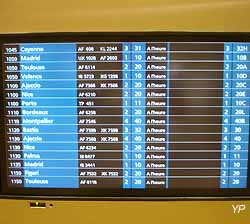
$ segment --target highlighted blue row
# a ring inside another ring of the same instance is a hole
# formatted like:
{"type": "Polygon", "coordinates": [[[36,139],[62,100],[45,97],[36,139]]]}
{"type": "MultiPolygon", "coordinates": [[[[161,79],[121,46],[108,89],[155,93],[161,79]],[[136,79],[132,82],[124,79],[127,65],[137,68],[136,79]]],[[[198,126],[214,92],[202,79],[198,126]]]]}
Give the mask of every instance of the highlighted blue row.
{"type": "Polygon", "coordinates": [[[22,141],[25,143],[28,142],[33,143],[40,142],[48,142],[53,141],[51,142],[59,141],[66,142],[68,141],[73,142],[78,141],[78,134],[68,134],[64,135],[60,134],[26,134],[23,133],[22,137],[22,141]]]}
{"type": "MultiPolygon", "coordinates": [[[[59,110],[55,108],[41,108],[29,107],[23,108],[23,106],[21,112],[24,117],[27,115],[24,115],[31,111],[38,113],[46,113],[46,115],[36,115],[36,116],[41,118],[42,117],[47,117],[47,115],[65,115],[70,115],[77,116],[75,108],[71,107],[64,108],[61,110],[59,110]]],[[[28,114],[27,116],[29,116],[28,114]]]]}
{"type": "Polygon", "coordinates": [[[76,43],[66,43],[68,44],[62,43],[64,44],[60,43],[23,43],[19,45],[21,55],[28,54],[40,54],[48,52],[76,52],[76,43]]]}
{"type": "Polygon", "coordinates": [[[67,127],[62,128],[62,125],[47,125],[49,126],[41,125],[31,125],[33,126],[22,125],[22,132],[23,134],[28,133],[28,134],[51,133],[77,133],[78,131],[77,125],[73,124],[72,125],[68,125],[67,127]],[[35,131],[31,132],[33,130],[30,128],[35,128],[35,131]]]}
{"type": "MultiPolygon", "coordinates": [[[[51,81],[50,79],[57,79],[54,81],[58,82],[57,81],[61,82],[65,79],[74,79],[74,82],[76,82],[75,80],[77,76],[75,71],[59,71],[61,72],[56,71],[52,72],[53,71],[44,71],[34,72],[27,71],[29,72],[24,72],[20,73],[20,80],[23,81],[27,82],[32,81],[42,81],[48,79],[51,81]]],[[[68,82],[68,80],[65,81],[68,82]]]]}
{"type": "MultiPolygon", "coordinates": [[[[24,171],[27,169],[31,168],[35,168],[37,169],[41,168],[42,169],[43,167],[47,168],[49,167],[54,168],[58,168],[58,172],[60,172],[60,168],[76,168],[78,167],[78,160],[72,160],[68,159],[62,160],[45,160],[41,161],[37,160],[28,160],[24,159],[23,161],[24,171]]],[[[77,172],[77,170],[73,169],[72,170],[72,172],[73,176],[78,175],[77,172]]],[[[77,151],[76,154],[78,154],[77,151]]]]}
{"type": "Polygon", "coordinates": [[[70,150],[77,151],[78,149],[78,144],[74,143],[51,143],[47,144],[41,143],[23,143],[23,150],[32,148],[31,151],[33,152],[35,150],[61,150],[59,151],[70,150]]]}
{"type": "Polygon", "coordinates": [[[78,176],[74,176],[76,177],[55,177],[37,178],[25,177],[24,180],[24,187],[29,188],[79,188],[79,181],[78,176]]]}
{"type": "Polygon", "coordinates": [[[74,62],[54,62],[52,63],[40,62],[38,63],[23,63],[25,64],[20,63],[20,72],[30,72],[39,71],[37,72],[48,70],[56,70],[60,71],[71,70],[76,70],[76,63],[74,62]]]}
{"type": "Polygon", "coordinates": [[[59,106],[64,107],[71,106],[76,107],[77,105],[77,98],[61,99],[58,98],[58,99],[49,98],[45,99],[34,99],[30,98],[32,99],[23,99],[21,103],[22,103],[22,107],[23,105],[27,105],[31,101],[36,103],[38,107],[39,106],[45,106],[43,107],[50,106],[59,106]]]}
{"type": "MultiPolygon", "coordinates": [[[[78,125],[77,116],[66,116],[68,117],[60,116],[52,116],[46,117],[46,119],[43,117],[33,116],[27,115],[23,115],[22,118],[22,124],[25,125],[29,124],[34,125],[38,125],[40,122],[42,125],[42,122],[50,122],[43,125],[58,124],[73,124],[78,125]]],[[[65,126],[60,127],[66,129],[68,128],[65,126]]]]}
{"type": "Polygon", "coordinates": [[[78,159],[78,150],[73,151],[69,152],[61,151],[62,152],[48,151],[39,151],[41,152],[34,151],[36,150],[26,152],[26,150],[23,150],[23,157],[25,161],[33,160],[32,157],[39,157],[38,161],[49,159],[56,159],[54,160],[61,159],[78,159]]]}
{"type": "Polygon", "coordinates": [[[73,168],[67,169],[59,169],[61,170],[54,168],[56,169],[44,168],[46,169],[42,169],[36,168],[38,169],[32,168],[30,169],[26,168],[24,172],[24,177],[35,177],[50,176],[65,177],[74,176],[78,176],[78,169],[72,169],[73,168]],[[72,172],[73,170],[75,171],[73,172],[72,172]]]}
{"type": "Polygon", "coordinates": [[[20,62],[25,64],[26,63],[36,63],[47,62],[62,61],[66,61],[75,62],[76,57],[76,53],[65,52],[61,53],[63,52],[59,53],[49,53],[45,54],[41,53],[22,53],[21,57],[20,58],[20,62]]]}
{"type": "Polygon", "coordinates": [[[55,91],[60,91],[63,93],[65,90],[65,93],[71,93],[66,91],[72,91],[76,96],[77,88],[77,82],[76,80],[70,81],[72,80],[61,80],[59,79],[55,81],[34,81],[32,82],[24,80],[21,80],[21,84],[22,83],[20,87],[23,90],[32,91],[37,94],[38,94],[41,92],[47,92],[53,95],[49,95],[53,97],[54,96],[53,92],[55,92],[54,88],[55,89],[59,88],[63,90],[57,90],[55,91]],[[49,88],[53,89],[52,91],[48,90],[44,90],[44,88],[49,88]],[[75,88],[72,90],[66,90],[69,88],[75,88]]]}

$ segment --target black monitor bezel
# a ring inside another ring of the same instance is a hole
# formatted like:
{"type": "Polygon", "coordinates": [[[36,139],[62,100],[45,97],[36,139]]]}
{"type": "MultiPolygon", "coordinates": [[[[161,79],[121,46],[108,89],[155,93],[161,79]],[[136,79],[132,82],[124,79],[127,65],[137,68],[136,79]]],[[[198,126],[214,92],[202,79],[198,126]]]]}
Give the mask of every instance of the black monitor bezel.
{"type": "MultiPolygon", "coordinates": [[[[42,197],[67,199],[65,198],[84,199],[114,199],[125,200],[142,198],[143,200],[152,199],[181,199],[188,198],[199,199],[203,198],[207,200],[209,198],[218,199],[239,198],[250,199],[250,172],[248,169],[248,189],[170,189],[162,191],[158,190],[139,190],[109,189],[66,189],[34,188],[20,188],[9,188],[7,185],[7,169],[6,163],[7,159],[5,151],[6,147],[6,143],[4,115],[5,113],[4,108],[2,108],[4,112],[0,114],[0,149],[3,149],[0,151],[1,177],[1,193],[2,197],[21,198],[42,197]]],[[[107,41],[112,42],[135,41],[133,42],[142,41],[156,41],[192,42],[250,42],[250,33],[229,33],[221,32],[217,33],[199,32],[105,32],[93,32],[89,33],[34,33],[12,34],[0,34],[0,50],[2,53],[2,43],[11,43],[54,42],[82,42],[86,41],[90,42],[94,41],[99,42],[107,41]]],[[[3,72],[3,66],[0,66],[0,72],[1,76],[0,85],[0,105],[4,105],[4,90],[3,85],[4,81],[3,72]]],[[[248,167],[250,167],[250,152],[249,154],[248,167]]],[[[2,54],[0,54],[0,61],[2,65],[2,54]]]]}

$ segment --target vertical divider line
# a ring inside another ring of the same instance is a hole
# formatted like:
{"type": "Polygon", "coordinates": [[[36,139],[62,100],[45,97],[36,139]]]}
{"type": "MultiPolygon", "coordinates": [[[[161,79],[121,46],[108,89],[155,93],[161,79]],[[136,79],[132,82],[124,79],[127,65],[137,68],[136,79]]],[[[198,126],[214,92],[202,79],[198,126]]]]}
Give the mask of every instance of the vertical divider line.
{"type": "Polygon", "coordinates": [[[168,189],[168,184],[169,186],[168,180],[169,182],[168,173],[169,155],[169,134],[170,132],[169,119],[170,121],[169,116],[170,110],[169,106],[170,102],[170,42],[168,42],[167,45],[167,127],[166,146],[166,189],[168,189]]]}
{"type": "Polygon", "coordinates": [[[228,188],[230,188],[230,165],[231,159],[230,159],[232,147],[232,142],[231,144],[232,136],[232,117],[233,107],[232,109],[233,101],[233,88],[234,70],[234,51],[234,45],[235,44],[231,43],[231,51],[232,49],[231,55],[231,59],[232,59],[230,63],[231,68],[230,71],[230,99],[231,97],[230,102],[229,109],[230,107],[229,116],[229,134],[230,132],[229,139],[229,145],[228,162],[228,188]]]}
{"type": "MultiPolygon", "coordinates": [[[[22,59],[21,55],[22,57],[22,52],[20,51],[20,47],[23,45],[19,44],[18,47],[19,45],[18,56],[20,57],[19,62],[19,76],[20,92],[20,101],[22,102],[22,84],[23,80],[21,78],[21,69],[22,59]]],[[[26,171],[25,166],[24,152],[23,139],[23,135],[24,135],[22,131],[21,134],[22,135],[20,135],[22,143],[20,144],[22,144],[21,149],[22,149],[21,154],[22,152],[22,156],[23,168],[22,166],[23,175],[22,182],[23,180],[23,185],[24,189],[26,187],[25,180],[25,169],[26,171]]],[[[19,127],[23,130],[23,114],[21,117],[21,123],[19,127]]],[[[20,108],[22,111],[22,103],[21,104],[20,108]]],[[[9,155],[9,149],[8,151],[8,157],[9,155]]],[[[8,166],[9,168],[9,165],[8,166]]]]}
{"type": "Polygon", "coordinates": [[[132,42],[129,42],[130,58],[130,69],[129,73],[130,77],[130,169],[131,167],[130,171],[130,175],[131,175],[130,179],[131,185],[131,189],[133,188],[132,185],[133,187],[132,181],[133,183],[133,168],[132,170],[133,165],[132,162],[133,164],[133,159],[132,152],[133,154],[132,143],[132,134],[133,130],[132,123],[132,93],[132,63],[132,42]]]}
{"type": "Polygon", "coordinates": [[[77,159],[78,157],[77,167],[78,188],[80,188],[80,184],[81,180],[80,175],[79,158],[80,158],[79,143],[79,125],[78,118],[79,120],[78,109],[78,105],[79,101],[78,94],[78,82],[79,84],[78,77],[78,46],[77,48],[78,44],[76,43],[74,43],[75,51],[75,60],[76,58],[75,62],[76,74],[75,73],[76,81],[76,88],[77,86],[76,93],[75,91],[77,97],[76,102],[76,112],[77,116],[76,121],[76,128],[77,132],[76,136],[77,144],[76,142],[77,146],[77,152],[78,156],[77,159]]]}
{"type": "Polygon", "coordinates": [[[231,54],[232,48],[232,44],[230,43],[223,43],[223,66],[222,97],[221,103],[222,107],[221,116],[222,114],[221,121],[221,149],[220,156],[221,160],[220,165],[220,171],[219,188],[228,188],[229,186],[229,172],[230,172],[229,168],[230,164],[229,162],[231,142],[231,106],[232,96],[231,98],[232,92],[232,71],[231,73],[232,65],[232,52],[231,54]],[[225,140],[225,138],[227,135],[229,139],[225,140]],[[228,86],[224,85],[229,82],[228,86]],[[225,119],[228,119],[227,124],[225,120],[225,119]],[[229,111],[226,115],[225,111],[229,111]],[[225,93],[226,92],[229,94],[225,95],[225,93]],[[227,68],[227,65],[229,65],[229,68],[227,68]],[[226,103],[224,102],[228,102],[228,106],[226,103]]]}

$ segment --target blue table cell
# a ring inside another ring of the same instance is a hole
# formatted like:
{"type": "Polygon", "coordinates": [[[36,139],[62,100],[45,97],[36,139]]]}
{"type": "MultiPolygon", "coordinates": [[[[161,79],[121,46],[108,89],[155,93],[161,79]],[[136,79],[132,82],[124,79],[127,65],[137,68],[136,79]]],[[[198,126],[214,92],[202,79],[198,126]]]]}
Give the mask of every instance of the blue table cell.
{"type": "MultiPolygon", "coordinates": [[[[124,115],[124,112],[123,115],[123,125],[127,126],[126,127],[127,129],[129,125],[130,127],[131,121],[131,116],[127,115],[124,115]]],[[[123,107],[123,111],[125,110],[123,107]]]]}
{"type": "Polygon", "coordinates": [[[26,150],[23,150],[23,159],[26,161],[32,160],[35,158],[36,158],[40,161],[42,161],[48,159],[70,159],[78,159],[78,150],[72,151],[71,152],[65,151],[56,151],[58,152],[52,151],[39,151],[41,152],[35,151],[30,151],[26,152],[26,150]]]}
{"type": "Polygon", "coordinates": [[[36,143],[37,142],[44,142],[44,143],[52,141],[53,142],[57,141],[68,142],[73,142],[78,141],[78,135],[76,134],[43,134],[39,134],[35,133],[37,134],[23,134],[22,137],[23,142],[27,143],[28,142],[32,143],[32,142],[36,143]]]}
{"type": "Polygon", "coordinates": [[[221,168],[221,176],[222,178],[226,178],[229,174],[229,168],[221,168]]]}
{"type": "Polygon", "coordinates": [[[249,99],[244,97],[239,98],[237,97],[238,98],[233,98],[232,101],[232,106],[237,108],[240,109],[242,108],[243,110],[244,108],[249,109],[247,108],[249,105],[249,99]]]}
{"type": "MultiPolygon", "coordinates": [[[[133,170],[132,171],[134,177],[134,173],[136,170],[140,170],[142,172],[144,171],[145,173],[145,167],[146,163],[145,158],[141,159],[136,159],[132,160],[132,166],[133,170]]],[[[132,156],[133,154],[135,152],[132,152],[132,156]]]]}
{"type": "MultiPolygon", "coordinates": [[[[227,113],[228,114],[228,112],[226,113],[224,112],[227,111],[230,109],[229,105],[231,105],[231,98],[227,97],[226,96],[223,100],[223,114],[226,116],[227,113]]],[[[225,93],[224,94],[225,96],[225,93]]]]}
{"type": "Polygon", "coordinates": [[[123,84],[122,94],[123,98],[123,106],[128,107],[131,103],[130,104],[131,97],[130,99],[131,95],[131,92],[129,88],[125,88],[123,84]]]}
{"type": "Polygon", "coordinates": [[[231,62],[233,57],[231,51],[232,51],[232,47],[229,48],[231,48],[230,51],[231,52],[224,50],[225,51],[224,54],[224,69],[229,69],[228,66],[225,66],[226,64],[231,62]]]}
{"type": "Polygon", "coordinates": [[[127,189],[131,188],[132,181],[130,177],[123,177],[123,188],[125,189],[127,189]]]}
{"type": "Polygon", "coordinates": [[[224,45],[224,51],[227,52],[231,52],[233,49],[233,44],[229,42],[225,42],[224,45]]]}
{"type": "Polygon", "coordinates": [[[248,124],[243,125],[239,124],[241,125],[232,125],[231,129],[231,133],[238,133],[239,134],[244,133],[248,133],[249,132],[249,128],[248,124]]]}
{"type": "MultiPolygon", "coordinates": [[[[129,52],[123,51],[122,55],[123,65],[127,62],[129,62],[128,64],[128,68],[126,65],[125,70],[130,67],[131,53],[129,52]]],[[[124,67],[123,68],[124,70],[124,67]]]]}
{"type": "Polygon", "coordinates": [[[231,150],[234,151],[243,151],[246,150],[244,151],[248,150],[248,143],[232,143],[231,146],[231,150]]]}
{"type": "Polygon", "coordinates": [[[242,169],[238,169],[236,168],[234,169],[230,169],[229,175],[232,177],[236,177],[236,178],[240,176],[247,176],[247,167],[243,168],[245,169],[240,168],[242,169]]]}
{"type": "Polygon", "coordinates": [[[130,144],[131,140],[131,136],[129,134],[125,135],[127,134],[123,134],[123,150],[131,150],[130,148],[131,142],[130,144]]]}
{"type": "Polygon", "coordinates": [[[69,108],[61,108],[60,110],[57,108],[52,108],[46,107],[48,108],[41,108],[29,107],[23,108],[22,106],[21,114],[25,116],[28,113],[44,113],[47,115],[34,115],[38,118],[45,117],[48,115],[77,115],[77,111],[73,108],[67,107],[69,108]]]}
{"type": "Polygon", "coordinates": [[[236,52],[233,54],[245,52],[250,52],[250,44],[248,43],[233,43],[233,52],[236,52]]]}
{"type": "Polygon", "coordinates": [[[38,63],[23,63],[25,64],[20,63],[20,72],[32,72],[37,71],[37,72],[41,71],[54,70],[59,71],[72,70],[76,70],[76,62],[50,62],[52,63],[44,62],[40,62],[38,63]]]}
{"type": "Polygon", "coordinates": [[[223,133],[222,136],[221,140],[222,138],[222,145],[227,145],[228,142],[229,144],[230,138],[230,133],[223,133]]]}
{"type": "MultiPolygon", "coordinates": [[[[61,91],[57,88],[62,89],[61,92],[65,91],[66,94],[69,90],[66,89],[70,89],[74,88],[75,89],[69,91],[74,91],[74,94],[76,97],[77,93],[77,81],[75,80],[63,80],[57,79],[59,80],[51,81],[45,81],[41,80],[32,82],[30,81],[27,82],[26,80],[22,81],[21,82],[21,86],[20,86],[22,91],[29,91],[33,90],[33,93],[39,94],[41,92],[42,92],[41,94],[44,94],[44,92],[48,92],[48,94],[51,94],[54,90],[54,93],[56,88],[56,92],[57,91],[61,91]],[[43,90],[48,88],[52,89],[50,90],[43,90]]],[[[55,96],[57,95],[55,94],[54,94],[55,96]]],[[[64,95],[66,96],[68,95],[64,95]]],[[[71,96],[70,94],[69,96],[71,96]]],[[[53,97],[53,94],[52,95],[53,97]]]]}
{"type": "Polygon", "coordinates": [[[132,177],[132,188],[137,189],[144,189],[145,187],[145,177],[132,177]]]}
{"type": "MultiPolygon", "coordinates": [[[[132,129],[130,124],[130,122],[131,124],[130,119],[128,119],[129,123],[129,125],[127,125],[127,123],[123,122],[126,124],[124,125],[123,125],[122,129],[123,127],[123,136],[128,136],[130,140],[131,129],[132,129]]],[[[123,120],[126,120],[128,118],[123,117],[123,120]]]]}
{"type": "Polygon", "coordinates": [[[134,70],[145,69],[145,64],[146,56],[145,52],[135,51],[134,51],[132,55],[132,69],[134,70]],[[139,66],[138,68],[138,63],[142,63],[144,64],[143,67],[141,67],[139,66]]]}
{"type": "Polygon", "coordinates": [[[123,167],[123,175],[124,177],[129,178],[131,175],[131,169],[129,168],[123,167]]]}
{"type": "Polygon", "coordinates": [[[221,169],[225,169],[229,168],[229,157],[229,153],[227,153],[227,157],[228,159],[222,159],[221,162],[221,169]]]}
{"type": "Polygon", "coordinates": [[[24,187],[27,188],[79,188],[79,186],[78,177],[47,177],[45,178],[24,178],[24,187]]]}
{"type": "Polygon", "coordinates": [[[230,160],[234,160],[235,162],[235,160],[244,159],[248,159],[248,151],[231,151],[230,154],[230,160]]]}
{"type": "Polygon", "coordinates": [[[123,42],[122,44],[122,48],[123,52],[130,51],[131,49],[130,50],[131,46],[131,43],[129,42],[123,42]]]}
{"type": "Polygon", "coordinates": [[[234,62],[233,65],[233,70],[238,71],[246,71],[250,70],[250,62],[234,62]]]}
{"type": "MultiPolygon", "coordinates": [[[[140,144],[145,142],[146,138],[144,131],[146,129],[144,128],[140,130],[142,131],[141,132],[135,133],[133,131],[132,138],[132,142],[136,144],[140,144]]],[[[140,127],[136,126],[135,125],[135,129],[140,127]]]]}
{"type": "MultiPolygon", "coordinates": [[[[146,113],[145,114],[146,110],[146,107],[144,107],[140,106],[142,107],[136,106],[135,100],[132,104],[133,108],[131,109],[132,113],[132,118],[135,119],[138,117],[143,118],[146,113]]],[[[141,105],[145,105],[145,101],[144,100],[140,100],[140,102],[143,104],[141,105]]]]}
{"type": "Polygon", "coordinates": [[[231,142],[237,143],[237,142],[241,143],[242,142],[248,142],[248,132],[244,133],[234,133],[236,134],[232,133],[231,136],[231,142]]]}
{"type": "Polygon", "coordinates": [[[140,129],[142,131],[140,131],[142,133],[144,129],[145,131],[145,122],[146,118],[145,117],[147,116],[133,116],[132,114],[132,124],[133,124],[132,128],[133,128],[132,132],[140,132],[138,131],[136,131],[140,129]]]}
{"type": "Polygon", "coordinates": [[[141,51],[145,51],[146,49],[146,43],[144,42],[135,42],[133,43],[132,44],[132,49],[133,53],[132,51],[133,54],[141,51]]]}
{"type": "MultiPolygon", "coordinates": [[[[43,143],[23,143],[23,150],[25,151],[32,150],[30,151],[34,152],[38,150],[56,150],[60,151],[69,150],[74,150],[72,151],[78,150],[78,144],[74,143],[51,143],[47,144],[43,143]]],[[[58,152],[53,151],[56,153],[58,152]]]]}
{"type": "Polygon", "coordinates": [[[132,153],[132,157],[133,161],[137,161],[144,160],[145,159],[145,155],[146,155],[145,151],[141,151],[140,150],[136,151],[133,151],[132,153]]]}
{"type": "Polygon", "coordinates": [[[243,116],[247,116],[249,115],[249,111],[248,107],[244,106],[245,107],[232,107],[232,111],[231,114],[233,115],[237,115],[238,118],[245,117],[243,116]]]}
{"type": "Polygon", "coordinates": [[[25,106],[30,104],[30,102],[32,102],[36,103],[36,105],[41,107],[52,106],[58,106],[63,107],[72,106],[76,107],[77,103],[77,98],[73,99],[72,98],[66,99],[54,99],[49,98],[45,99],[28,99],[22,100],[22,106],[25,106]]]}
{"type": "Polygon", "coordinates": [[[221,152],[225,152],[224,153],[228,151],[229,149],[230,151],[230,143],[224,142],[222,142],[221,147],[221,148],[223,151],[221,152]]]}
{"type": "Polygon", "coordinates": [[[233,116],[232,119],[231,124],[241,125],[248,124],[249,124],[249,117],[247,116],[233,116]]]}
{"type": "MultiPolygon", "coordinates": [[[[77,117],[75,116],[53,116],[45,117],[47,116],[42,117],[32,116],[27,115],[23,116],[22,117],[22,125],[28,125],[26,124],[37,125],[42,124],[46,125],[63,124],[68,124],[72,125],[73,124],[77,124],[77,117]],[[43,123],[46,122],[48,123],[43,123]]],[[[62,128],[67,129],[67,126],[63,126],[62,128]]]]}
{"type": "Polygon", "coordinates": [[[78,166],[78,160],[72,160],[66,159],[64,160],[23,160],[24,166],[24,170],[27,169],[32,168],[36,169],[35,168],[43,169],[43,167],[46,168],[73,168],[72,171],[72,172],[76,172],[74,171],[78,166]]]}
{"type": "Polygon", "coordinates": [[[22,54],[20,57],[20,62],[24,64],[24,63],[28,63],[45,62],[62,61],[62,62],[66,61],[70,61],[75,62],[76,60],[76,53],[73,53],[66,52],[62,53],[40,53],[36,53],[22,54]]]}
{"type": "Polygon", "coordinates": [[[230,160],[230,171],[231,169],[244,168],[248,166],[248,160],[230,160]]]}
{"type": "MultiPolygon", "coordinates": [[[[74,79],[74,80],[76,84],[76,72],[74,71],[62,71],[58,72],[56,71],[52,72],[44,71],[34,72],[36,71],[31,72],[29,71],[27,72],[21,72],[20,75],[20,80],[23,81],[27,81],[25,82],[32,81],[41,81],[49,79],[51,82],[51,80],[55,80],[56,82],[59,80],[66,79],[74,79]]],[[[67,81],[69,80],[65,80],[67,81]]]]}
{"type": "Polygon", "coordinates": [[[224,161],[225,162],[228,158],[229,160],[229,151],[227,150],[225,150],[221,152],[221,156],[222,162],[224,161]]]}
{"type": "Polygon", "coordinates": [[[137,178],[144,177],[145,177],[146,170],[145,169],[141,169],[137,168],[136,169],[132,169],[131,173],[133,177],[137,178]]]}
{"type": "MultiPolygon", "coordinates": [[[[235,83],[233,84],[236,84],[236,82],[240,82],[249,81],[250,76],[250,72],[249,70],[247,71],[234,71],[233,74],[233,79],[235,80],[231,81],[235,83]]],[[[241,85],[240,85],[240,88],[244,88],[244,84],[243,86],[241,85]]]]}
{"type": "Polygon", "coordinates": [[[247,186],[247,177],[236,177],[238,178],[233,177],[229,177],[229,188],[246,188],[247,186]]]}
{"type": "Polygon", "coordinates": [[[249,53],[242,51],[244,52],[238,52],[233,54],[233,61],[236,62],[241,62],[250,61],[250,51],[249,49],[249,53]]]}
{"type": "MultiPolygon", "coordinates": [[[[138,116],[139,116],[139,114],[137,115],[135,112],[139,110],[142,110],[142,114],[145,114],[145,110],[146,102],[145,98],[141,97],[135,97],[136,98],[132,99],[132,114],[138,116]]],[[[142,96],[144,91],[144,89],[142,92],[142,96]]],[[[133,98],[134,96],[134,94],[132,94],[133,98]]]]}
{"type": "Polygon", "coordinates": [[[40,54],[50,52],[50,53],[57,52],[69,52],[76,53],[76,44],[74,43],[35,43],[24,43],[20,44],[20,52],[22,55],[27,54],[33,54],[35,53],[40,54]]]}
{"type": "MultiPolygon", "coordinates": [[[[123,76],[126,80],[128,77],[128,75],[125,75],[127,70],[128,72],[131,68],[130,67],[130,62],[128,61],[123,61],[122,65],[123,75],[123,76]]],[[[126,54],[124,55],[123,56],[123,57],[127,57],[125,56],[130,57],[128,55],[130,54],[126,54]]]]}
{"type": "Polygon", "coordinates": [[[24,177],[26,178],[45,177],[43,176],[49,177],[53,176],[54,177],[65,177],[67,176],[69,177],[76,176],[77,178],[78,174],[78,168],[74,169],[70,168],[72,169],[45,169],[47,168],[41,169],[33,169],[35,168],[27,169],[27,167],[24,171],[24,177]]]}
{"type": "Polygon", "coordinates": [[[44,134],[49,133],[74,133],[76,134],[78,130],[77,125],[67,125],[67,127],[65,127],[61,125],[46,125],[48,126],[42,125],[32,125],[32,127],[28,125],[22,125],[22,131],[24,134],[28,133],[38,134],[40,133],[44,134]]]}
{"type": "Polygon", "coordinates": [[[228,188],[228,181],[229,183],[228,177],[221,177],[220,182],[220,188],[228,188]]]}
{"type": "Polygon", "coordinates": [[[123,169],[127,169],[131,168],[132,161],[131,160],[126,158],[124,154],[123,155],[123,169]]]}
{"type": "Polygon", "coordinates": [[[44,89],[39,89],[39,92],[38,89],[33,89],[23,90],[22,88],[21,93],[21,95],[22,99],[34,99],[37,97],[55,98],[61,97],[62,98],[70,98],[76,99],[77,97],[77,93],[76,89],[52,89],[48,90],[44,89]],[[30,95],[31,94],[33,95],[30,95]]]}

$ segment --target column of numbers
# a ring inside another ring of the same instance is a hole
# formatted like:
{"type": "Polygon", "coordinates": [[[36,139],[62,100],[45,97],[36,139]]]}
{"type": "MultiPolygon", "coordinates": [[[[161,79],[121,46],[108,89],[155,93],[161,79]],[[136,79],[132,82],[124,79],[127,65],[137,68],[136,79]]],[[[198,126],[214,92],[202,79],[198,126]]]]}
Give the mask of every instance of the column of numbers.
{"type": "Polygon", "coordinates": [[[132,188],[145,188],[145,128],[145,70],[145,43],[133,43],[132,46],[132,188]]]}
{"type": "Polygon", "coordinates": [[[131,59],[130,48],[130,44],[128,43],[123,43],[123,75],[122,86],[123,90],[122,94],[123,98],[123,129],[122,127],[123,133],[123,188],[131,188],[131,65],[130,61],[131,59]]]}
{"type": "Polygon", "coordinates": [[[230,131],[231,109],[231,84],[232,56],[232,44],[228,43],[224,45],[224,61],[223,94],[223,98],[222,119],[222,137],[221,150],[222,148],[221,157],[221,172],[220,187],[223,188],[227,188],[228,186],[229,166],[229,162],[230,140],[230,131]]]}
{"type": "Polygon", "coordinates": [[[23,179],[24,172],[23,167],[23,159],[22,132],[22,126],[20,117],[21,113],[21,95],[20,86],[21,84],[20,79],[20,75],[19,68],[20,70],[19,57],[19,46],[15,45],[6,45],[4,53],[4,60],[5,64],[4,68],[6,76],[5,79],[5,97],[7,98],[6,105],[6,114],[7,122],[8,160],[8,164],[9,168],[8,170],[10,177],[9,185],[24,186],[23,179]]]}
{"type": "Polygon", "coordinates": [[[231,140],[230,165],[230,169],[229,188],[244,188],[246,187],[248,159],[249,123],[249,81],[248,79],[250,64],[247,60],[248,60],[248,44],[233,44],[233,71],[232,94],[232,121],[231,140]]]}

